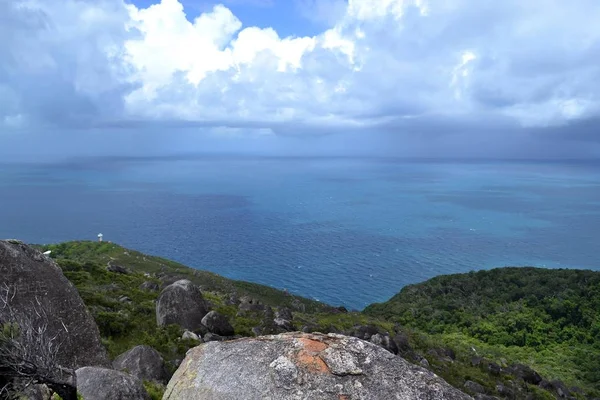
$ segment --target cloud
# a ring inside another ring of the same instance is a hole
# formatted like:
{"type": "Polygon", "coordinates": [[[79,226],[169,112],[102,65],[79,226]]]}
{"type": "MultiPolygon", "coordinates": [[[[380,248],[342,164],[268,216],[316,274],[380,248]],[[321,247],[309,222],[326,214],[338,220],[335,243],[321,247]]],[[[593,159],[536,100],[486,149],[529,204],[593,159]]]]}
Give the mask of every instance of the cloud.
{"type": "Polygon", "coordinates": [[[180,124],[226,132],[253,131],[283,135],[346,131],[412,132],[479,131],[492,121],[507,129],[525,132],[552,131],[551,138],[571,134],[569,128],[586,127],[585,134],[571,133],[581,138],[590,136],[589,122],[600,118],[600,4],[596,0],[523,2],[519,0],[494,1],[440,0],[359,0],[318,2],[301,0],[301,7],[329,26],[315,37],[280,37],[275,30],[247,26],[223,4],[191,18],[178,0],[164,0],[145,9],[119,0],[0,0],[0,51],[7,56],[0,61],[0,131],[52,125],[59,127],[139,127],[153,123],[180,124]]]}
{"type": "Polygon", "coordinates": [[[130,72],[123,58],[124,43],[131,36],[124,27],[130,16],[119,1],[103,0],[91,2],[67,0],[59,2],[34,0],[25,2],[0,1],[0,13],[2,20],[0,27],[0,50],[3,55],[0,66],[0,123],[15,127],[34,125],[54,124],[62,126],[84,125],[98,118],[120,118],[123,107],[123,96],[134,86],[129,77],[130,72]]]}

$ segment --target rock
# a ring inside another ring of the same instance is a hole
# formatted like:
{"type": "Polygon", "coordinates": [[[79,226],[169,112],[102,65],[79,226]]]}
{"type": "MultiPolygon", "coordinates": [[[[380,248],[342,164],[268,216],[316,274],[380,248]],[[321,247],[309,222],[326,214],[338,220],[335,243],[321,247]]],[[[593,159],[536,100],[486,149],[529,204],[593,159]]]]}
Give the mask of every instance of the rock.
{"type": "Polygon", "coordinates": [[[500,366],[500,365],[497,364],[493,362],[489,362],[487,366],[490,373],[494,375],[498,375],[500,374],[502,370],[500,366]]]}
{"type": "Polygon", "coordinates": [[[280,318],[275,318],[273,321],[274,325],[281,330],[285,332],[290,332],[295,330],[295,328],[292,322],[291,321],[280,318]]]}
{"type": "Polygon", "coordinates": [[[394,354],[398,354],[398,348],[395,342],[391,338],[388,334],[382,334],[378,333],[370,337],[370,342],[379,346],[394,354]]]}
{"type": "Polygon", "coordinates": [[[262,328],[260,327],[253,327],[252,329],[252,333],[256,336],[261,336],[262,334],[262,328]]]}
{"type": "Polygon", "coordinates": [[[140,380],[126,373],[110,369],[91,367],[85,367],[76,370],[77,382],[77,391],[86,400],[149,400],[150,398],[147,393],[140,380]]]}
{"type": "Polygon", "coordinates": [[[204,317],[201,321],[204,326],[206,326],[209,332],[222,336],[231,336],[234,334],[234,330],[227,318],[223,315],[215,311],[209,311],[204,317]]]}
{"type": "Polygon", "coordinates": [[[67,279],[54,261],[37,250],[22,243],[12,243],[8,241],[0,241],[0,275],[2,279],[0,286],[0,298],[8,292],[8,308],[0,301],[0,320],[12,320],[21,324],[30,323],[34,329],[46,325],[48,337],[60,337],[61,345],[56,362],[63,367],[75,369],[84,366],[111,366],[105,349],[102,345],[98,328],[79,295],[77,290],[67,279]]]}
{"type": "Polygon", "coordinates": [[[140,285],[140,289],[143,290],[156,292],[160,290],[158,283],[151,281],[146,281],[140,285]]]}
{"type": "Polygon", "coordinates": [[[511,366],[505,371],[512,375],[528,383],[535,385],[539,385],[542,380],[543,380],[541,376],[535,371],[531,368],[525,365],[521,364],[515,364],[511,366]]]}
{"type": "Polygon", "coordinates": [[[476,394],[474,397],[475,400],[499,400],[499,398],[494,396],[491,396],[483,394],[476,394]]]}
{"type": "Polygon", "coordinates": [[[451,349],[445,348],[435,348],[428,350],[426,353],[433,357],[437,360],[441,362],[450,363],[452,363],[454,359],[451,357],[455,357],[455,353],[451,349]]]}
{"type": "Polygon", "coordinates": [[[455,360],[456,358],[456,354],[454,350],[449,348],[441,348],[439,352],[438,350],[438,353],[442,354],[452,360],[455,360]]]}
{"type": "Polygon", "coordinates": [[[426,358],[422,358],[419,362],[420,365],[425,368],[429,368],[430,365],[427,359],[426,358]]]}
{"type": "Polygon", "coordinates": [[[543,380],[539,383],[540,387],[544,389],[556,392],[559,398],[567,398],[571,396],[570,391],[565,384],[560,381],[556,380],[550,382],[543,380]]]}
{"type": "Polygon", "coordinates": [[[409,343],[409,340],[407,335],[401,332],[400,332],[395,335],[393,339],[395,344],[396,344],[399,353],[404,353],[408,352],[413,350],[412,349],[409,343]]]}
{"type": "Polygon", "coordinates": [[[28,386],[23,392],[24,398],[28,400],[52,400],[52,394],[50,390],[46,385],[40,384],[34,384],[28,386]]]}
{"type": "Polygon", "coordinates": [[[154,381],[164,383],[168,380],[168,375],[163,358],[156,350],[149,346],[143,345],[135,347],[119,356],[113,362],[113,368],[120,371],[125,371],[143,381],[154,381]]]}
{"type": "Polygon", "coordinates": [[[199,336],[195,333],[187,330],[183,333],[182,338],[184,340],[194,340],[198,341],[201,340],[199,336]]]}
{"type": "Polygon", "coordinates": [[[180,363],[184,360],[178,359],[174,359],[167,362],[172,369],[176,369],[182,364],[180,363]]]}
{"type": "Polygon", "coordinates": [[[364,326],[363,325],[355,326],[347,332],[347,336],[352,336],[364,340],[369,341],[373,335],[379,333],[378,328],[372,325],[368,325],[364,326]]]}
{"type": "Polygon", "coordinates": [[[319,328],[318,327],[318,326],[311,324],[307,325],[305,325],[301,327],[301,331],[305,333],[308,333],[317,332],[319,328]]]}
{"type": "Polygon", "coordinates": [[[498,393],[508,399],[515,399],[515,394],[513,390],[503,384],[497,384],[496,389],[498,393]]]}
{"type": "Polygon", "coordinates": [[[242,296],[239,300],[240,304],[251,304],[260,305],[261,303],[261,302],[249,296],[242,296]]]}
{"type": "Polygon", "coordinates": [[[469,380],[465,382],[464,387],[470,392],[474,394],[481,394],[485,393],[485,388],[480,384],[469,380]]]}
{"type": "Polygon", "coordinates": [[[215,400],[220,399],[275,399],[279,400],[302,399],[322,400],[327,399],[396,399],[403,400],[422,399],[459,400],[471,398],[448,384],[433,373],[411,364],[375,345],[356,338],[339,335],[308,334],[296,332],[257,338],[247,338],[226,342],[212,342],[197,347],[189,351],[185,359],[169,383],[164,396],[164,400],[193,399],[215,400]]]}
{"type": "Polygon", "coordinates": [[[483,357],[480,357],[476,356],[471,358],[471,365],[474,366],[479,366],[481,365],[483,361],[483,357]]]}
{"type": "Polygon", "coordinates": [[[243,315],[245,311],[246,312],[256,312],[260,313],[264,312],[266,307],[265,306],[261,304],[251,303],[246,303],[242,302],[239,306],[238,309],[240,313],[240,315],[243,315]]]}
{"type": "Polygon", "coordinates": [[[203,338],[204,342],[221,341],[225,340],[224,339],[224,338],[217,334],[212,333],[208,332],[210,333],[205,334],[203,338]]]}
{"type": "Polygon", "coordinates": [[[157,322],[159,326],[163,326],[171,324],[176,324],[187,330],[193,331],[199,329],[202,325],[202,319],[208,312],[207,308],[200,289],[188,280],[179,280],[168,286],[161,292],[156,305],[157,322]]]}
{"type": "Polygon", "coordinates": [[[109,264],[107,267],[107,271],[115,273],[124,274],[130,274],[131,272],[125,267],[114,264],[109,264]]]}
{"type": "Polygon", "coordinates": [[[290,309],[289,309],[285,307],[279,307],[275,313],[275,318],[289,321],[293,321],[293,315],[290,309]]]}
{"type": "Polygon", "coordinates": [[[225,305],[234,305],[236,306],[241,303],[240,302],[239,298],[235,295],[231,295],[228,299],[225,300],[225,305]]]}
{"type": "Polygon", "coordinates": [[[157,278],[159,278],[160,284],[161,289],[164,289],[173,284],[179,281],[189,280],[187,278],[187,277],[179,275],[168,275],[164,273],[163,273],[157,278]]]}
{"type": "Polygon", "coordinates": [[[297,311],[302,313],[306,312],[306,308],[305,304],[300,301],[299,299],[295,298],[292,301],[291,306],[293,309],[297,311]]]}
{"type": "Polygon", "coordinates": [[[130,304],[130,303],[134,302],[127,296],[123,295],[124,296],[119,297],[119,302],[126,303],[130,304]]]}

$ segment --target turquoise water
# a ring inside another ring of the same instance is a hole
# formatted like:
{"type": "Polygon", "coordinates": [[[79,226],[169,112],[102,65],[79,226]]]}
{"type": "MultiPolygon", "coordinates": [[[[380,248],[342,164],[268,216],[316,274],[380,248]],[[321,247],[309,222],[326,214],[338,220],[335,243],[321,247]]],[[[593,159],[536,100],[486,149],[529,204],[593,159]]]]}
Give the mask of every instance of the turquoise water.
{"type": "Polygon", "coordinates": [[[600,223],[600,165],[591,163],[477,162],[405,161],[384,159],[308,158],[207,158],[185,159],[97,159],[50,165],[0,165],[0,237],[13,237],[38,244],[77,239],[93,239],[102,231],[104,238],[141,251],[170,258],[198,268],[214,271],[224,276],[266,284],[329,303],[359,309],[372,302],[386,300],[405,285],[443,274],[509,265],[586,268],[600,270],[598,259],[600,223]]]}

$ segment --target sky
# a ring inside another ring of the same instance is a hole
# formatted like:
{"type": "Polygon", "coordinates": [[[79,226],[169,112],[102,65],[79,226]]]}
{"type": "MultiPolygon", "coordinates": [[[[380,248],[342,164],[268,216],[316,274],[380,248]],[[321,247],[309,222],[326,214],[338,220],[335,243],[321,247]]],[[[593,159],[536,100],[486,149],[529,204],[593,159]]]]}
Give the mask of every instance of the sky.
{"type": "Polygon", "coordinates": [[[0,161],[33,160],[92,155],[152,155],[201,152],[223,152],[286,155],[374,155],[408,157],[547,158],[600,158],[600,3],[596,0],[266,0],[161,0],[0,0],[0,161]]]}

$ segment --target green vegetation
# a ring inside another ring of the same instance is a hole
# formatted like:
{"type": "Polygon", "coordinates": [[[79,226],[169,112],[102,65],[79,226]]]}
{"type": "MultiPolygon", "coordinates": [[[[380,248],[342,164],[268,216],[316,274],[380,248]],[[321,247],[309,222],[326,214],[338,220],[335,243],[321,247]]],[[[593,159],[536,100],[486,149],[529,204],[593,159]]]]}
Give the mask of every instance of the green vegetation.
{"type": "MultiPolygon", "coordinates": [[[[151,282],[160,286],[178,279],[189,279],[200,287],[211,308],[227,316],[239,336],[254,336],[253,329],[265,321],[261,313],[239,312],[238,305],[230,301],[231,296],[248,296],[274,308],[285,306],[293,310],[296,330],[305,327],[312,331],[349,333],[357,326],[370,326],[377,331],[404,338],[406,344],[399,352],[407,361],[424,364],[462,391],[467,380],[483,385],[487,394],[503,398],[552,399],[556,391],[528,384],[507,373],[494,373],[493,365],[506,368],[518,362],[532,367],[548,380],[557,379],[569,386],[578,385],[589,397],[600,396],[600,273],[588,271],[508,268],[459,275],[441,276],[420,284],[408,286],[387,302],[369,306],[365,311],[352,313],[266,286],[227,279],[209,272],[195,270],[168,260],[125,249],[113,243],[71,242],[39,247],[50,251],[68,279],[75,285],[98,324],[103,341],[112,358],[139,344],[151,345],[163,355],[172,372],[187,350],[198,343],[192,340],[181,340],[182,331],[178,326],[157,327],[154,304],[160,292],[140,289],[143,283],[151,282]],[[108,263],[128,268],[128,274],[107,271],[108,263]],[[500,393],[498,385],[509,387],[513,395],[500,393]],[[474,356],[481,362],[473,363],[474,356]]],[[[145,386],[152,398],[161,398],[164,387],[146,381],[145,386]]],[[[583,394],[573,392],[575,398],[584,400],[583,394]]]]}
{"type": "Polygon", "coordinates": [[[494,359],[506,358],[529,365],[548,379],[559,379],[570,385],[576,385],[589,390],[600,391],[600,272],[558,269],[554,270],[531,268],[502,268],[492,270],[436,277],[424,283],[408,286],[387,302],[368,306],[364,312],[373,317],[378,317],[426,332],[446,344],[468,351],[474,348],[479,354],[494,359]]]}
{"type": "Polygon", "coordinates": [[[283,306],[303,310],[308,313],[324,313],[334,310],[331,306],[312,300],[293,295],[267,286],[228,279],[207,271],[195,270],[172,261],[139,253],[111,243],[83,242],[68,242],[54,245],[38,246],[42,251],[51,250],[51,255],[62,269],[64,274],[76,287],[95,320],[110,357],[113,358],[137,345],[149,345],[159,351],[167,361],[181,360],[187,350],[198,344],[191,340],[180,340],[183,332],[178,326],[157,327],[154,303],[160,293],[139,288],[144,282],[151,282],[161,285],[161,278],[167,281],[189,279],[202,289],[205,299],[212,303],[212,308],[229,317],[237,334],[252,337],[252,328],[261,324],[260,316],[252,315],[237,316],[237,307],[226,303],[231,296],[249,296],[273,307],[283,306]],[[107,271],[108,263],[125,267],[130,273],[124,274],[107,271]]]}
{"type": "Polygon", "coordinates": [[[152,400],[161,400],[163,397],[165,391],[165,387],[161,385],[154,382],[145,381],[144,386],[149,395],[152,400]]]}

